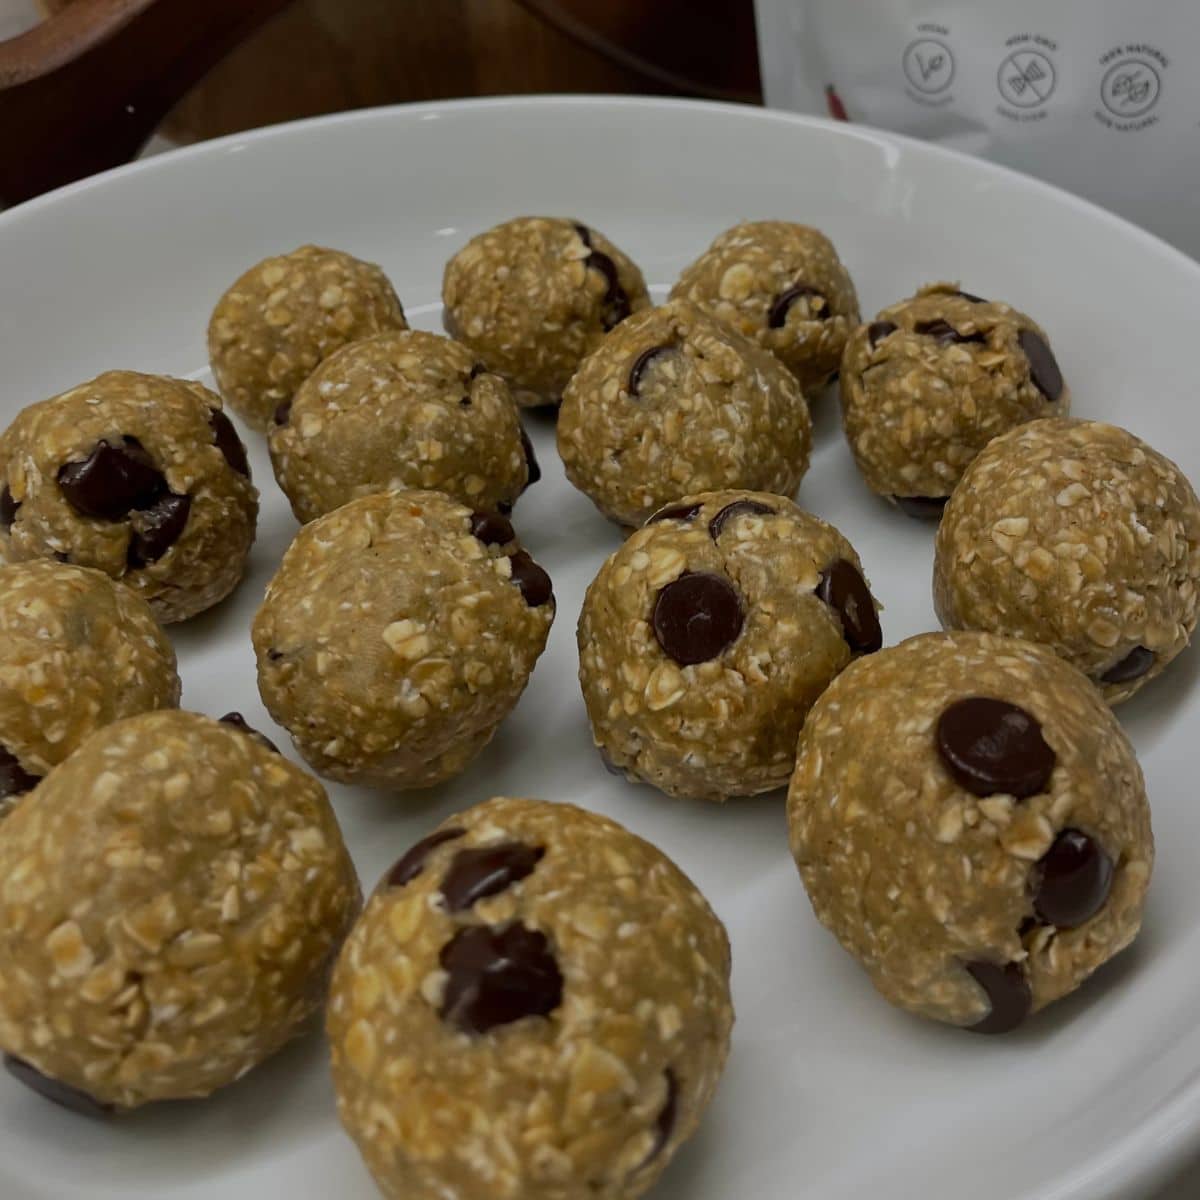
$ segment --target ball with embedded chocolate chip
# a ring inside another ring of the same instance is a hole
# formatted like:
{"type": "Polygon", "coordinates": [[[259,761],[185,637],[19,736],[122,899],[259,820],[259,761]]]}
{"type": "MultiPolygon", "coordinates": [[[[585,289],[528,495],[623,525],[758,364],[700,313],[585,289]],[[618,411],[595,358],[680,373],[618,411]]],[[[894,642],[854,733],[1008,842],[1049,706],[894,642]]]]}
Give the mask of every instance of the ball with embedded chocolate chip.
{"type": "Polygon", "coordinates": [[[519,545],[509,520],[499,513],[478,513],[439,492],[398,491],[369,494],[301,528],[271,583],[252,627],[261,695],[272,716],[290,732],[298,750],[319,772],[335,779],[404,789],[430,786],[459,774],[487,743],[518,700],[545,645],[555,610],[550,578],[519,545]]]}
{"type": "Polygon", "coordinates": [[[1200,596],[1200,501],[1180,468],[1130,433],[1107,423],[1052,418],[1032,423],[994,440],[973,463],[952,496],[936,537],[934,601],[944,627],[981,629],[1045,643],[1094,680],[1111,704],[1126,699],[1159,674],[1185,649],[1196,626],[1200,596]]]}
{"type": "Polygon", "coordinates": [[[101,570],[147,599],[160,622],[185,620],[223,600],[239,582],[256,528],[259,495],[252,483],[244,446],[215,394],[193,381],[114,370],[24,411],[0,440],[0,561],[17,562],[46,557],[101,570]]]}
{"type": "Polygon", "coordinates": [[[650,1187],[695,1129],[715,1090],[727,1054],[732,1020],[729,947],[724,928],[694,885],[662,853],[612,821],[563,803],[499,797],[451,818],[401,857],[379,886],[337,960],[327,1015],[339,1114],[384,1194],[396,1200],[493,1200],[501,1195],[531,1200],[632,1200],[650,1187]]]}
{"type": "Polygon", "coordinates": [[[1135,752],[1097,689],[1073,667],[1037,644],[975,632],[924,634],[848,667],[813,706],[802,733],[787,805],[791,845],[815,913],[861,963],[886,999],[914,1013],[984,1033],[1004,1033],[1044,1006],[1072,991],[1137,936],[1154,857],[1149,808],[1135,752]]]}
{"type": "Polygon", "coordinates": [[[840,388],[844,430],[858,466],[870,488],[915,518],[937,520],[948,496],[969,464],[992,438],[1028,421],[1067,413],[1070,394],[1044,332],[1032,319],[1006,304],[961,292],[955,284],[937,283],[921,288],[915,296],[883,310],[872,323],[858,327],[847,343],[841,367],[840,388]]]}
{"type": "Polygon", "coordinates": [[[578,626],[581,683],[595,743],[611,768],[673,795],[720,801],[783,787],[792,772],[797,737],[808,710],[827,685],[855,657],[877,650],[883,642],[876,607],[853,547],[835,528],[775,494],[734,491],[695,495],[661,510],[606,561],[587,592],[578,626]]]}

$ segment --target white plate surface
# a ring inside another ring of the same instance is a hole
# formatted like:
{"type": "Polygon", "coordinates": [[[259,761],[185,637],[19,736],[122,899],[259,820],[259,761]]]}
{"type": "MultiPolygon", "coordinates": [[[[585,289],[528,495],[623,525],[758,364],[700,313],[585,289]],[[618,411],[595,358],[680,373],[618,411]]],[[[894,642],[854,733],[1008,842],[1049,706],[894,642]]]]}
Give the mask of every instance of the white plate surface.
{"type": "MultiPolygon", "coordinates": [[[[557,99],[444,104],[360,113],[235,137],[112,173],[0,215],[0,417],[110,367],[201,374],[207,314],[225,285],[257,258],[313,240],[382,262],[416,324],[437,329],[442,264],[471,234],[517,213],[573,214],[606,232],[640,263],[658,295],[718,231],[742,218],[783,217],[814,223],[830,233],[856,280],[867,315],[930,279],[947,278],[1030,311],[1051,333],[1080,415],[1113,419],[1147,438],[1200,480],[1195,358],[1200,268],[1163,244],[1083,202],[994,167],[878,133],[744,109],[661,101],[557,99]]],[[[658,1200],[812,1197],[816,1200],[1093,1200],[1140,1195],[1200,1143],[1200,813],[1194,782],[1200,655],[1194,651],[1120,712],[1146,767],[1160,852],[1143,938],[1080,993],[1003,1040],[972,1037],[894,1013],[812,916],[787,850],[780,794],[719,808],[669,800],[606,775],[592,748],[576,680],[575,623],[584,587],[619,536],[563,479],[547,418],[528,420],[547,476],[517,507],[517,529],[556,581],[559,619],[526,696],[489,748],[460,780],[418,799],[331,788],[350,845],[368,887],[407,845],[447,814],[497,793],[570,800],[610,814],[667,850],[707,893],[732,932],[738,1022],[727,1076],[700,1132],[658,1186],[658,1200]]],[[[208,1102],[161,1108],[105,1125],[77,1119],[0,1080],[0,1195],[7,1200],[372,1198],[372,1183],[335,1121],[322,1041],[314,1036],[208,1102]]],[[[839,526],[856,545],[881,600],[888,642],[936,626],[929,598],[932,530],[884,508],[859,483],[828,395],[816,404],[817,449],[799,501],[839,526]]],[[[216,714],[235,706],[281,741],[258,702],[248,630],[253,611],[294,527],[260,442],[248,438],[264,508],[248,577],[230,603],[174,630],[188,707],[216,714]]]]}

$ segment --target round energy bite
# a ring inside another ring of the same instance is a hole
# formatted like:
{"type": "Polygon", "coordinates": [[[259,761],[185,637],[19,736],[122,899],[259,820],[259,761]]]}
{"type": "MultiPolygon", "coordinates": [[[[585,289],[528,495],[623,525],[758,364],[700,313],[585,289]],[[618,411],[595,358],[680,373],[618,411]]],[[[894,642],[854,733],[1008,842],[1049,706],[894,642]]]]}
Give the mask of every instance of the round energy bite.
{"type": "Polygon", "coordinates": [[[1105,423],[1061,418],[1035,421],[994,440],[976,459],[951,497],[936,538],[933,599],[944,627],[978,629],[1043,642],[1095,681],[1111,704],[1126,699],[1161,672],[1187,645],[1196,625],[1200,583],[1200,500],[1178,467],[1129,432],[1105,423]]]}
{"type": "Polygon", "coordinates": [[[4,823],[0,847],[0,1040],[10,1072],[52,1100],[89,1111],[206,1095],[237,1079],[302,1031],[309,1016],[322,1004],[333,959],[359,907],[358,880],[320,783],[242,729],[194,714],[172,711],[132,717],[99,730],[50,774],[4,823]]]}
{"type": "Polygon", "coordinates": [[[192,381],[126,371],[112,371],[23,411],[0,442],[0,561],[17,562],[49,557],[100,570],[138,592],[163,623],[187,619],[223,600],[239,583],[256,528],[259,495],[251,482],[245,449],[215,393],[192,381]]]}
{"type": "Polygon", "coordinates": [[[564,803],[498,797],[452,818],[403,856],[380,884],[338,958],[327,1015],[339,1114],[385,1196],[398,1200],[495,1200],[631,1200],[649,1189],[696,1127],[715,1090],[727,1055],[732,1021],[729,944],[723,926],[695,887],[665,855],[612,821],[564,803]]]}
{"type": "Polygon", "coordinates": [[[101,726],[134,714],[176,706],[181,695],[175,653],[147,603],[129,589],[114,583],[101,572],[37,559],[26,563],[0,566],[0,813],[1,817],[53,767],[75,751],[83,740],[101,726]]]}
{"type": "Polygon", "coordinates": [[[569,482],[588,495],[603,513],[620,524],[635,527],[663,505],[691,493],[734,487],[793,495],[808,468],[812,421],[800,386],[777,359],[694,305],[676,300],[628,319],[585,360],[565,391],[557,428],[557,442],[569,482]]]}
{"type": "Polygon", "coordinates": [[[429,787],[459,774],[483,748],[518,700],[546,643],[555,610],[550,578],[518,544],[511,525],[503,515],[476,513],[447,496],[431,491],[398,491],[364,496],[303,527],[286,553],[252,626],[261,696],[273,718],[290,732],[298,750],[317,771],[334,779],[399,789],[429,787]]]}
{"type": "Polygon", "coordinates": [[[208,325],[208,347],[212,371],[224,399],[251,427],[267,431],[279,410],[285,410],[299,386],[322,360],[343,345],[381,332],[408,328],[402,306],[389,280],[378,266],[333,249],[306,244],[286,254],[263,259],[237,279],[218,301],[208,325]]]}
{"type": "Polygon", "coordinates": [[[1044,647],[1023,641],[970,632],[920,635],[847,668],[813,706],[801,735],[787,806],[792,848],[816,916],[864,966],[876,987],[889,1001],[914,1013],[984,1033],[1003,1033],[1081,984],[1093,971],[1134,940],[1155,854],[1143,779],[1133,749],[1100,694],[1087,679],[1044,647]]]}
{"type": "Polygon", "coordinates": [[[558,403],[564,388],[581,361],[620,322],[651,303],[638,267],[602,234],[573,219],[522,217],[505,222],[475,237],[446,264],[443,283],[444,321],[448,333],[468,346],[484,365],[507,380],[518,403],[524,407],[558,403]]]}
{"type": "Polygon", "coordinates": [[[720,801],[785,786],[794,765],[796,739],[809,708],[828,684],[855,656],[875,651],[883,643],[875,605],[854,549],[836,529],[775,494],[729,491],[689,497],[658,512],[605,562],[586,595],[578,626],[581,683],[595,743],[612,768],[672,795],[720,801]]]}
{"type": "Polygon", "coordinates": [[[722,233],[700,257],[682,271],[670,298],[691,301],[779,358],[807,391],[822,387],[837,372],[847,339],[860,320],[855,288],[831,241],[817,229],[795,223],[774,220],[742,223],[722,233]]]}
{"type": "Polygon", "coordinates": [[[969,464],[991,439],[1027,421],[1067,413],[1070,395],[1044,332],[1029,317],[1006,304],[984,300],[958,290],[955,284],[937,283],[924,287],[913,297],[883,310],[872,323],[858,327],[847,343],[839,377],[843,425],[853,455],[869,487],[915,518],[938,519],[946,499],[969,464]]]}
{"type": "Polygon", "coordinates": [[[359,496],[382,490],[426,488],[445,492],[478,510],[508,511],[538,468],[507,386],[499,376],[485,371],[467,348],[444,337],[416,330],[382,334],[344,347],[326,358],[300,387],[290,408],[283,407],[268,439],[275,475],[298,520],[305,523],[359,496]]]}

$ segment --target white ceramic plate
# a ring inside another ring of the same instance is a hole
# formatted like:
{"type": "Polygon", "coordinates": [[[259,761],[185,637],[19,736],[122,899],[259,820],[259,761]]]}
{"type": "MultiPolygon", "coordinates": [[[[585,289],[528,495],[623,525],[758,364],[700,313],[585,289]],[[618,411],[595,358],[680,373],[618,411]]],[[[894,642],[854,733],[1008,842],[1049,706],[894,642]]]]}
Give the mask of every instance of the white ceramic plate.
{"type": "MultiPolygon", "coordinates": [[[[470,235],[506,217],[528,212],[578,215],[632,253],[659,294],[720,229],[742,218],[787,217],[819,225],[832,236],[857,282],[866,314],[931,279],[947,278],[1030,311],[1051,333],[1080,414],[1127,424],[1200,478],[1195,366],[1200,266],[1090,205],[1000,169],[883,134],[745,109],[645,100],[561,99],[444,104],[354,114],[236,137],[120,170],[0,216],[0,417],[112,366],[186,374],[203,372],[206,317],[225,285],[257,258],[314,240],[382,262],[417,324],[437,329],[442,264],[470,235]]],[[[571,800],[608,813],[667,850],[708,894],[733,935],[738,1024],[727,1076],[699,1135],[679,1156],[657,1191],[658,1200],[811,1197],[815,1200],[1098,1200],[1139,1194],[1200,1142],[1200,816],[1194,770],[1200,655],[1193,651],[1119,714],[1141,750],[1161,852],[1142,940],[1081,992],[1006,1039],[975,1038],[893,1012],[812,916],[787,851],[780,795],[719,808],[672,801],[609,777],[592,749],[576,678],[574,626],[584,587],[619,535],[562,479],[547,418],[529,420],[547,477],[517,506],[518,531],[556,580],[559,620],[522,704],[474,766],[451,785],[417,799],[331,788],[366,884],[447,813],[500,792],[571,800]]],[[[60,1112],[14,1084],[0,1083],[0,1195],[7,1200],[371,1198],[373,1186],[335,1121],[322,1041],[312,1037],[210,1101],[162,1108],[103,1125],[60,1112]]],[[[888,642],[936,626],[929,598],[932,530],[877,503],[859,482],[828,396],[817,403],[817,451],[799,500],[838,525],[856,545],[881,600],[888,642]]],[[[171,633],[180,652],[186,706],[216,714],[235,706],[281,741],[258,703],[248,627],[266,582],[295,528],[259,442],[248,438],[264,506],[249,575],[231,603],[171,633]]]]}

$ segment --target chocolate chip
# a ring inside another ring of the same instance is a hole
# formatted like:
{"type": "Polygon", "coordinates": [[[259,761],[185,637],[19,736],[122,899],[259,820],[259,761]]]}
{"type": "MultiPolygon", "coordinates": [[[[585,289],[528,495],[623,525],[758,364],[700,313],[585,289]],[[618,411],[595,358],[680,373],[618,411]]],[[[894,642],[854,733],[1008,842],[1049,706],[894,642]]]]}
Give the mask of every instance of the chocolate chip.
{"type": "Polygon", "coordinates": [[[858,569],[846,559],[837,559],[821,576],[816,591],[817,596],[834,610],[841,622],[845,640],[853,653],[873,653],[882,647],[882,633],[873,598],[866,583],[858,569]]]}
{"type": "Polygon", "coordinates": [[[655,1136],[651,1149],[638,1166],[638,1170],[643,1169],[659,1157],[669,1140],[676,1124],[679,1090],[678,1079],[674,1071],[668,1067],[664,1072],[667,1088],[667,1093],[663,1106],[656,1119],[654,1128],[655,1136]]]}
{"type": "Polygon", "coordinates": [[[602,748],[597,747],[598,751],[603,767],[608,773],[618,777],[624,778],[626,773],[616,766],[606,751],[602,748]]]}
{"type": "Polygon", "coordinates": [[[813,298],[809,308],[813,314],[818,314],[820,309],[826,309],[825,313],[820,315],[810,315],[807,320],[824,320],[830,315],[828,298],[818,289],[803,283],[798,283],[785,290],[775,298],[769,309],[767,316],[767,327],[773,329],[782,328],[785,324],[788,313],[795,301],[803,297],[813,298]]]}
{"type": "Polygon", "coordinates": [[[44,1075],[29,1063],[10,1054],[5,1054],[3,1060],[5,1068],[16,1079],[46,1099],[66,1109],[85,1116],[107,1116],[113,1112],[112,1106],[101,1103],[87,1093],[44,1075]]]}
{"type": "Polygon", "coordinates": [[[954,294],[972,303],[987,303],[985,299],[977,295],[960,290],[955,290],[954,294]]]}
{"type": "Polygon", "coordinates": [[[1142,645],[1137,645],[1128,654],[1104,672],[1100,677],[1101,682],[1112,684],[1125,683],[1141,677],[1149,671],[1156,661],[1155,653],[1142,645]]]}
{"type": "Polygon", "coordinates": [[[497,501],[497,511],[504,516],[511,516],[513,509],[513,503],[506,501],[497,501]]]}
{"type": "Polygon", "coordinates": [[[1032,916],[1027,916],[1022,919],[1017,929],[1018,937],[1023,940],[1026,936],[1035,930],[1042,927],[1037,918],[1032,916]]]}
{"type": "Polygon", "coordinates": [[[575,222],[572,226],[587,248],[591,249],[592,245],[590,229],[581,223],[575,222]]]}
{"type": "Polygon", "coordinates": [[[980,960],[964,964],[967,971],[985,991],[991,1003],[991,1009],[987,1016],[968,1029],[972,1032],[983,1034],[1001,1034],[1013,1030],[1025,1020],[1032,1008],[1032,992],[1020,965],[1015,963],[1001,964],[980,960]]]}
{"type": "Polygon", "coordinates": [[[604,329],[609,331],[631,314],[631,307],[628,297],[620,283],[617,268],[611,257],[600,251],[593,250],[585,261],[585,267],[600,271],[605,277],[607,285],[603,302],[604,306],[602,321],[604,329]]]}
{"type": "Polygon", "coordinates": [[[986,343],[986,336],[981,332],[966,334],[961,333],[942,318],[937,320],[916,324],[913,331],[919,335],[930,337],[943,347],[954,344],[977,343],[981,344],[986,343]]]}
{"type": "Polygon", "coordinates": [[[10,530],[15,520],[17,513],[21,505],[14,498],[9,486],[6,484],[0,491],[0,529],[10,530]]]}
{"type": "Polygon", "coordinates": [[[728,579],[718,574],[686,572],[662,588],[655,601],[652,616],[652,625],[657,641],[666,655],[682,666],[713,660],[737,639],[743,627],[744,615],[740,596],[728,579]]]}
{"type": "Polygon", "coordinates": [[[477,362],[472,365],[467,377],[470,382],[482,374],[486,373],[487,369],[485,365],[481,362],[477,362]]]}
{"type": "Polygon", "coordinates": [[[889,320],[878,320],[868,325],[867,334],[870,347],[874,349],[880,341],[898,329],[897,325],[889,320]]]}
{"type": "Polygon", "coordinates": [[[1081,925],[1096,915],[1104,905],[1110,893],[1114,874],[1114,861],[1096,840],[1080,830],[1069,828],[1059,833],[1050,848],[1036,865],[1031,876],[1035,912],[1042,923],[1066,929],[1081,925]]]}
{"type": "Polygon", "coordinates": [[[553,595],[551,578],[532,558],[527,551],[521,550],[511,556],[511,579],[519,588],[527,604],[531,607],[539,607],[552,599],[553,595]]]}
{"type": "Polygon", "coordinates": [[[1064,389],[1064,380],[1054,355],[1045,340],[1032,330],[1022,329],[1018,335],[1018,342],[1029,363],[1031,379],[1037,389],[1051,402],[1058,401],[1064,389]]]}
{"type": "Polygon", "coordinates": [[[460,827],[449,827],[437,831],[414,844],[393,866],[384,878],[384,884],[388,887],[403,887],[422,873],[427,859],[434,849],[447,842],[463,837],[467,831],[460,827]]]}
{"type": "Polygon", "coordinates": [[[1006,794],[1022,798],[1044,791],[1056,763],[1055,753],[1045,741],[1039,722],[1026,710],[1002,700],[981,696],[972,696],[954,702],[943,711],[937,723],[936,737],[939,754],[955,780],[974,795],[984,797],[994,794],[1006,794]]]}
{"type": "Polygon", "coordinates": [[[461,397],[459,402],[461,407],[471,407],[472,403],[471,399],[467,394],[461,397]]]}
{"type": "Polygon", "coordinates": [[[897,495],[893,497],[899,509],[907,515],[916,519],[927,520],[939,520],[950,497],[906,496],[897,495]]]}
{"type": "Polygon", "coordinates": [[[250,471],[245,447],[227,415],[221,409],[212,409],[209,416],[209,423],[214,435],[214,443],[221,452],[229,466],[238,473],[249,478],[250,471]]]}
{"type": "Polygon", "coordinates": [[[473,536],[486,545],[503,545],[513,541],[516,535],[511,522],[504,516],[497,513],[487,513],[473,512],[470,518],[470,531],[473,536]]]}
{"type": "Polygon", "coordinates": [[[219,723],[226,724],[238,730],[252,738],[265,748],[277,754],[281,753],[275,743],[263,734],[248,724],[242,714],[232,710],[219,718],[219,723]]]}
{"type": "Polygon", "coordinates": [[[712,519],[709,524],[709,532],[714,542],[718,540],[727,523],[736,517],[744,514],[763,515],[773,515],[776,510],[760,502],[746,499],[741,499],[724,506],[712,519]]]}
{"type": "Polygon", "coordinates": [[[274,662],[280,661],[284,656],[283,652],[275,648],[269,648],[267,652],[267,657],[269,661],[274,662]]]}
{"type": "Polygon", "coordinates": [[[443,948],[438,959],[447,973],[441,1010],[441,1017],[465,1032],[483,1034],[496,1027],[528,1017],[547,1016],[562,1003],[563,978],[544,934],[515,921],[502,929],[474,925],[460,929],[443,948]]]}
{"type": "Polygon", "coordinates": [[[525,487],[527,488],[542,479],[542,473],[531,441],[523,425],[520,430],[520,435],[527,468],[527,479],[525,487]]]}
{"type": "Polygon", "coordinates": [[[0,744],[0,798],[23,794],[32,790],[40,781],[40,777],[31,774],[24,769],[16,757],[4,746],[0,744]]]}
{"type": "Polygon", "coordinates": [[[449,912],[458,912],[471,908],[478,900],[497,894],[530,875],[545,853],[544,848],[530,846],[518,840],[460,850],[451,862],[440,889],[449,912]]]}
{"type": "Polygon", "coordinates": [[[134,526],[127,552],[127,563],[132,570],[157,561],[162,558],[181,536],[187,524],[191,503],[191,496],[168,493],[151,506],[137,514],[133,519],[134,526]]]}
{"type": "Polygon", "coordinates": [[[700,512],[702,506],[701,502],[696,504],[666,506],[655,513],[644,523],[648,524],[669,520],[690,521],[700,512]]]}
{"type": "Polygon", "coordinates": [[[148,509],[167,491],[166,478],[136,438],[126,437],[117,446],[106,440],[99,442],[85,460],[67,462],[58,469],[57,478],[60,489],[71,506],[82,515],[115,521],[124,518],[132,511],[148,509]]]}
{"type": "Polygon", "coordinates": [[[275,409],[273,415],[274,425],[281,426],[287,423],[290,417],[290,413],[293,403],[293,399],[289,398],[279,403],[275,409]]]}
{"type": "Polygon", "coordinates": [[[631,397],[638,397],[643,376],[646,371],[655,360],[664,355],[671,353],[675,350],[675,346],[671,344],[662,344],[645,349],[638,355],[629,371],[627,389],[631,397]]]}
{"type": "Polygon", "coordinates": [[[53,556],[54,560],[60,563],[69,564],[72,560],[69,553],[60,551],[54,551],[53,556]]]}

